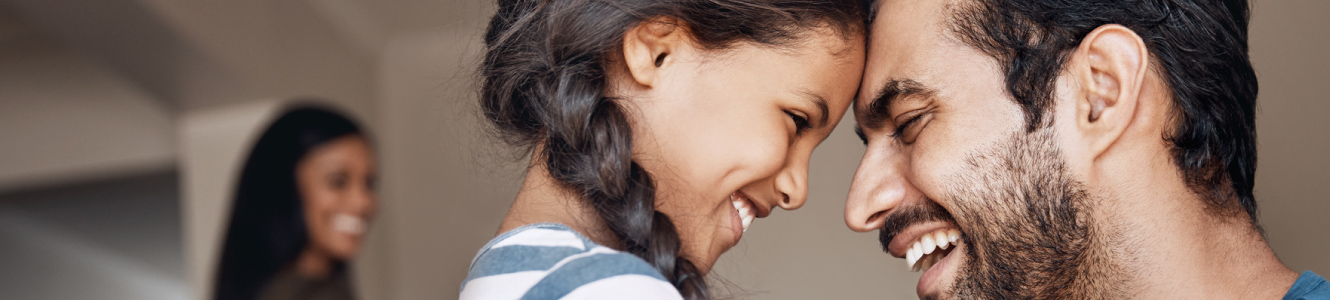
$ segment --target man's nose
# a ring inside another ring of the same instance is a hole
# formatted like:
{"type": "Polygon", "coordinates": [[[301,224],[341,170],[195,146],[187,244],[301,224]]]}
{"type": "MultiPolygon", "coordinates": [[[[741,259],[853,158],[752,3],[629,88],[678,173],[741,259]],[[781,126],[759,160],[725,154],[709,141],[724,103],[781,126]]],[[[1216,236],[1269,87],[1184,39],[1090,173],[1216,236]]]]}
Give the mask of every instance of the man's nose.
{"type": "Polygon", "coordinates": [[[906,155],[893,145],[869,145],[859,165],[853,180],[846,204],[845,221],[849,228],[858,232],[866,232],[881,228],[889,211],[901,205],[907,199],[920,197],[921,193],[911,183],[906,176],[908,164],[906,155]]]}

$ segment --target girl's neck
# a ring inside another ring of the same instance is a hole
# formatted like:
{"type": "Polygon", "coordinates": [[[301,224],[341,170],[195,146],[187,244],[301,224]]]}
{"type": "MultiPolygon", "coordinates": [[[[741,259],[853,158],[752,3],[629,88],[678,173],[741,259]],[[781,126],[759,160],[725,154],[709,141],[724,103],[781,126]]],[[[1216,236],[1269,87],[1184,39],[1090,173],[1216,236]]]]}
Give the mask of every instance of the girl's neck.
{"type": "Polygon", "coordinates": [[[593,208],[589,206],[579,197],[577,192],[567,189],[550,175],[539,157],[533,157],[518,195],[504,218],[499,229],[499,234],[527,225],[541,223],[556,223],[566,225],[597,243],[609,247],[622,250],[619,239],[609,229],[593,208]]]}

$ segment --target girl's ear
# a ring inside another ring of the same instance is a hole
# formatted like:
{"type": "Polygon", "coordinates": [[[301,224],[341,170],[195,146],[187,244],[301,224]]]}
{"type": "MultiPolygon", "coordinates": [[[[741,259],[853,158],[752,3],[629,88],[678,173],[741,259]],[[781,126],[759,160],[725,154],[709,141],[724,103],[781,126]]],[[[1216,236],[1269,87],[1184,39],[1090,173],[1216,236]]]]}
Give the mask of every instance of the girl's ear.
{"type": "Polygon", "coordinates": [[[681,48],[689,46],[685,28],[679,19],[672,17],[656,17],[642,22],[632,29],[628,30],[623,39],[623,58],[630,74],[636,83],[648,87],[652,87],[658,79],[660,70],[670,67],[675,55],[681,48]]]}

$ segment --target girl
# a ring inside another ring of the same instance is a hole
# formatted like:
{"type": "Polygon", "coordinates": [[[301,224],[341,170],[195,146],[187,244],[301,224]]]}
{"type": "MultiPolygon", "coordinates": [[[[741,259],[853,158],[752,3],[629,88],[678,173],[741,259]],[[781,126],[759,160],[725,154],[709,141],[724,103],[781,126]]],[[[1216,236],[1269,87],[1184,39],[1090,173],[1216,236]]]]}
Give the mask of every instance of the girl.
{"type": "Polygon", "coordinates": [[[486,32],[481,105],[486,118],[508,143],[530,153],[531,161],[523,186],[499,229],[500,234],[477,253],[461,292],[461,299],[710,299],[704,276],[724,251],[734,246],[756,218],[767,217],[775,207],[791,210],[801,207],[807,195],[807,167],[813,149],[832,131],[854,98],[864,63],[865,10],[858,1],[810,0],[502,0],[486,32]]]}

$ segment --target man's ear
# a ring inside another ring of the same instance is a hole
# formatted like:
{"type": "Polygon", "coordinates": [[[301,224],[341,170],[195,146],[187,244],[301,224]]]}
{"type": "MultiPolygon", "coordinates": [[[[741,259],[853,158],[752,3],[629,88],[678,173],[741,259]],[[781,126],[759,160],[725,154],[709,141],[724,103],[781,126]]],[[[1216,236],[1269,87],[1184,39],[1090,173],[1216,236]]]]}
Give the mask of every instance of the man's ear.
{"type": "Polygon", "coordinates": [[[1130,29],[1115,23],[1099,27],[1087,35],[1075,51],[1069,65],[1071,74],[1078,83],[1079,88],[1075,102],[1077,127],[1085,138],[1092,157],[1098,157],[1119,140],[1121,136],[1134,121],[1138,121],[1137,108],[1142,97],[1141,93],[1148,69],[1149,53],[1142,39],[1130,29]]]}
{"type": "Polygon", "coordinates": [[[681,20],[673,17],[657,17],[643,21],[626,33],[623,40],[623,57],[630,74],[636,83],[649,87],[653,86],[658,76],[659,70],[667,66],[674,61],[674,54],[688,42],[685,29],[681,20]]]}

